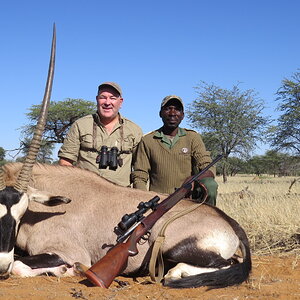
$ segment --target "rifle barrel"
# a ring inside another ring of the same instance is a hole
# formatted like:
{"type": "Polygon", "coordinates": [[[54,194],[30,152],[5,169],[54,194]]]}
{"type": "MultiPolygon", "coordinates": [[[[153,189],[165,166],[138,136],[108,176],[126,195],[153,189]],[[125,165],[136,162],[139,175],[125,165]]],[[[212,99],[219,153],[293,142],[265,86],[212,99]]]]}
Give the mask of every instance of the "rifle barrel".
{"type": "Polygon", "coordinates": [[[195,180],[196,180],[203,174],[208,170],[220,160],[224,157],[222,156],[224,155],[220,154],[216,156],[214,160],[205,167],[197,174],[196,174],[192,177],[185,183],[183,185],[187,184],[188,185],[192,184],[195,180]]]}

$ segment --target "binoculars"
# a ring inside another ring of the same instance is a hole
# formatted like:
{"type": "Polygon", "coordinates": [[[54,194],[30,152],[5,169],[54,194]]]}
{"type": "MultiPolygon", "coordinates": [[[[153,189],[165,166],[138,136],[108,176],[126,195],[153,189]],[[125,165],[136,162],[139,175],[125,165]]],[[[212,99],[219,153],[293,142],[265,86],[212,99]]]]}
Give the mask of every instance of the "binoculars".
{"type": "Polygon", "coordinates": [[[107,146],[102,146],[100,150],[99,154],[96,159],[96,163],[100,164],[99,165],[99,169],[105,169],[108,167],[112,170],[116,170],[122,163],[118,156],[120,155],[119,151],[117,147],[112,147],[109,151],[107,146]]]}

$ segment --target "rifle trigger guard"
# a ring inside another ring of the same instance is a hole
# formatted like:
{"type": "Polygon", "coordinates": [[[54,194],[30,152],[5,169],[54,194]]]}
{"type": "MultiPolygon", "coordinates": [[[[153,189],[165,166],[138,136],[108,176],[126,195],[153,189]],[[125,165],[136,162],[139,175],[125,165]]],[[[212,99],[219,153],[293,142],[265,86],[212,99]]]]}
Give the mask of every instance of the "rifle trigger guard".
{"type": "Polygon", "coordinates": [[[148,241],[150,237],[151,233],[149,230],[144,236],[142,236],[138,243],[140,244],[138,245],[142,245],[148,241]]]}

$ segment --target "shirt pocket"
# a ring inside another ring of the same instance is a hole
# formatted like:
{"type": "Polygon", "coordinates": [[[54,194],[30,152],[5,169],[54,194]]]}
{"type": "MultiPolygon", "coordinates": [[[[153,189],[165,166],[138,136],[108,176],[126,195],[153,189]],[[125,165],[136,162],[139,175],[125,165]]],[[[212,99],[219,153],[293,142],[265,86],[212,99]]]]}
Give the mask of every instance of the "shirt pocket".
{"type": "Polygon", "coordinates": [[[189,147],[182,147],[178,150],[177,154],[178,152],[178,160],[183,164],[187,164],[187,165],[191,164],[192,155],[191,151],[189,147]]]}
{"type": "Polygon", "coordinates": [[[132,135],[125,137],[123,140],[122,147],[122,151],[130,152],[131,153],[133,149],[134,145],[134,136],[130,136],[132,135]]]}
{"type": "Polygon", "coordinates": [[[86,150],[91,149],[92,151],[93,147],[93,136],[90,134],[86,134],[81,136],[81,145],[82,147],[88,149],[86,150]]]}

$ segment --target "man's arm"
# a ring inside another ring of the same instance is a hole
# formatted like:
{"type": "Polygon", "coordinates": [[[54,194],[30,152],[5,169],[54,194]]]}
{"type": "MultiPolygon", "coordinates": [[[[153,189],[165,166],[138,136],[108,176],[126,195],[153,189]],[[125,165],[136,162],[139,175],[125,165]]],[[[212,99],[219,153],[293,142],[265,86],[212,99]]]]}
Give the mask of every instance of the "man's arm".
{"type": "Polygon", "coordinates": [[[143,138],[142,138],[138,146],[135,154],[133,158],[133,171],[131,175],[133,183],[133,188],[135,188],[143,190],[147,190],[147,184],[149,176],[150,166],[150,164],[148,156],[146,152],[146,146],[144,142],[143,138]]]}
{"type": "MultiPolygon", "coordinates": [[[[193,168],[195,168],[193,173],[195,174],[197,173],[205,167],[212,161],[211,156],[209,150],[208,152],[200,134],[192,131],[191,133],[193,136],[191,145],[191,149],[193,160],[193,168]]],[[[213,165],[213,167],[209,169],[211,170],[214,175],[215,175],[215,168],[213,165]]]]}
{"type": "Polygon", "coordinates": [[[73,161],[69,159],[65,158],[60,158],[58,164],[62,166],[73,166],[73,161]]]}
{"type": "MultiPolygon", "coordinates": [[[[195,181],[193,190],[192,194],[192,198],[202,202],[203,198],[203,194],[207,195],[205,202],[215,206],[216,205],[217,191],[218,185],[214,178],[216,173],[216,168],[217,167],[213,166],[203,174],[199,179],[195,181]]],[[[200,134],[196,133],[195,137],[193,141],[192,149],[194,161],[195,159],[194,172],[196,173],[198,172],[208,165],[211,161],[210,152],[206,150],[206,148],[200,134]]]]}
{"type": "Polygon", "coordinates": [[[71,126],[68,133],[64,140],[64,142],[58,153],[59,161],[59,165],[66,166],[72,166],[74,162],[77,162],[78,154],[79,156],[80,142],[80,135],[78,127],[76,122],[71,125],[71,126]]]}
{"type": "Polygon", "coordinates": [[[132,166],[133,166],[136,160],[136,155],[138,146],[142,138],[143,134],[142,130],[139,126],[135,124],[136,126],[136,128],[134,132],[134,140],[132,150],[132,166]]]}

